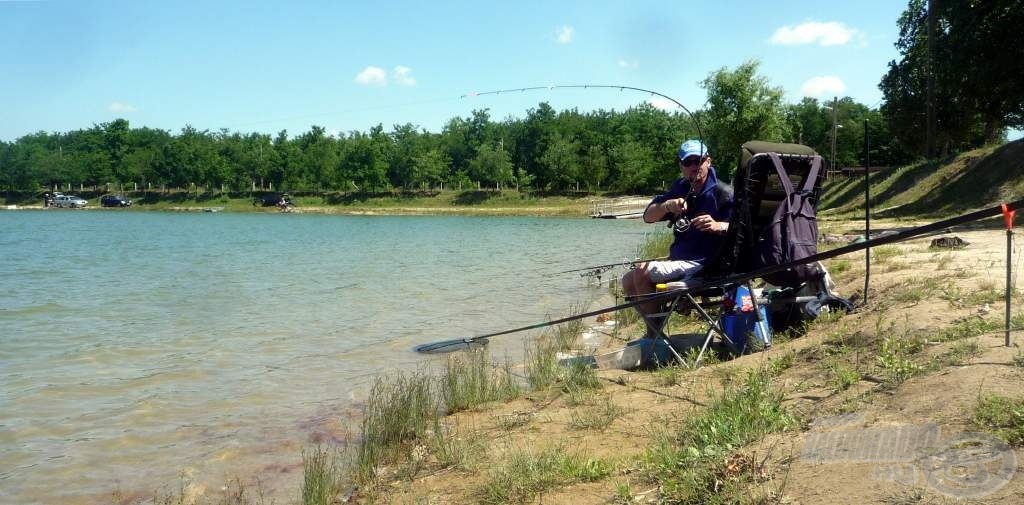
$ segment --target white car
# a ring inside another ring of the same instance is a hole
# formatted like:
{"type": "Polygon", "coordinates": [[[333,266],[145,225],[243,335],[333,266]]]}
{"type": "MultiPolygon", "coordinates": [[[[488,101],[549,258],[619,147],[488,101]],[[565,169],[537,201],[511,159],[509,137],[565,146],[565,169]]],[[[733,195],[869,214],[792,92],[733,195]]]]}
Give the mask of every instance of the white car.
{"type": "Polygon", "coordinates": [[[71,195],[59,195],[54,199],[53,206],[60,208],[81,208],[86,206],[88,202],[85,200],[79,197],[71,195]]]}

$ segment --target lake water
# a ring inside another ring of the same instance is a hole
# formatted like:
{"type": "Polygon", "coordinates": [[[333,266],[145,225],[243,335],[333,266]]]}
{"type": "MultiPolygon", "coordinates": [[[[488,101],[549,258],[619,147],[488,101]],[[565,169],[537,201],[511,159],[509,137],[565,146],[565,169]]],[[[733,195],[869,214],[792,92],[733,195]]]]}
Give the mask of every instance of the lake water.
{"type": "MultiPolygon", "coordinates": [[[[301,474],[301,451],[319,443],[344,443],[356,428],[359,405],[374,377],[387,370],[414,368],[433,358],[409,351],[415,344],[492,332],[563,315],[573,303],[591,300],[607,291],[571,274],[553,275],[559,271],[631,258],[650,229],[637,221],[511,217],[360,217],[294,214],[177,213],[49,210],[0,213],[0,503],[107,503],[115,489],[130,500],[177,491],[184,482],[190,493],[210,493],[233,477],[258,478],[279,503],[293,502],[301,474]]],[[[493,338],[492,353],[521,352],[527,333],[493,338]]]]}

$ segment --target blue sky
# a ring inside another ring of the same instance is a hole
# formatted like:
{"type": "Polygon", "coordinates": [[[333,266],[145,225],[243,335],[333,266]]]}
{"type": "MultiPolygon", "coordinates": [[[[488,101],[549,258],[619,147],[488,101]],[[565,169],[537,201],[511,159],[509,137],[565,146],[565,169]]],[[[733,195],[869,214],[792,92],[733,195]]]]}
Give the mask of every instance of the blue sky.
{"type": "Polygon", "coordinates": [[[907,3],[899,0],[761,2],[732,0],[585,2],[305,2],[18,1],[0,0],[0,140],[11,140],[34,131],[68,131],[123,117],[134,127],[146,126],[177,132],[187,123],[199,129],[298,134],[317,124],[335,133],[408,123],[436,132],[450,118],[488,107],[494,120],[517,115],[545,100],[557,109],[621,109],[652,98],[645,94],[605,90],[555,90],[460,99],[465,93],[533,86],[577,84],[610,84],[648,88],[674,97],[692,109],[702,108],[706,94],[699,84],[710,72],[755,58],[761,61],[760,73],[785,91],[789,103],[805,97],[849,96],[869,106],[878,106],[882,97],[877,85],[889,61],[896,58],[897,19],[907,3]]]}

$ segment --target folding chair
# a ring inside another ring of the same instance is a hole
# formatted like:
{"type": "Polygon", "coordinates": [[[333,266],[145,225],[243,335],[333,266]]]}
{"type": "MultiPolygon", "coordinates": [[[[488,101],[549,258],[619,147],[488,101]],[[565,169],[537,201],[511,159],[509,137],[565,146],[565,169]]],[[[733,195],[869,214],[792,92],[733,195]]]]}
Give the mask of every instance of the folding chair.
{"type": "Polygon", "coordinates": [[[792,313],[815,315],[804,310],[810,304],[834,304],[848,307],[850,303],[832,294],[827,273],[823,265],[815,264],[802,274],[810,281],[795,282],[787,280],[795,276],[777,275],[772,278],[787,294],[781,297],[766,297],[765,291],[753,289],[752,281],[733,285],[716,284],[716,279],[753,271],[764,266],[758,252],[769,239],[764,232],[771,224],[777,208],[796,190],[808,193],[814,206],[820,194],[820,177],[821,157],[808,146],[751,141],[743,144],[740,165],[733,182],[734,202],[729,228],[719,253],[706,263],[698,278],[661,284],[657,288],[662,292],[680,291],[679,295],[665,299],[656,313],[643,316],[650,334],[667,344],[674,358],[686,364],[664,331],[672,314],[682,310],[694,310],[708,326],[700,352],[692,365],[697,367],[717,334],[733,353],[742,354],[751,348],[751,335],[762,348],[770,348],[772,326],[777,329],[795,322],[792,313]],[[770,326],[767,308],[781,308],[792,314],[787,320],[770,326]],[[723,306],[723,301],[701,304],[694,296],[739,302],[740,310],[723,306]],[[705,306],[718,307],[715,317],[706,310],[705,306]]]}

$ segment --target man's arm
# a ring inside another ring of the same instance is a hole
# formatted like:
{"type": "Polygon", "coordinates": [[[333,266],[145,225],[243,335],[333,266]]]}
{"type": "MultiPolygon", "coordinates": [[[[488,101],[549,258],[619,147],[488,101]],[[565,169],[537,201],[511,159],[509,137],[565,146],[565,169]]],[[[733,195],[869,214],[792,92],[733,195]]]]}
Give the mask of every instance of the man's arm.
{"type": "Polygon", "coordinates": [[[676,198],[658,202],[653,202],[646,207],[643,218],[646,223],[654,223],[663,220],[667,214],[672,214],[679,215],[683,214],[686,208],[686,203],[684,198],[676,198]]]}

